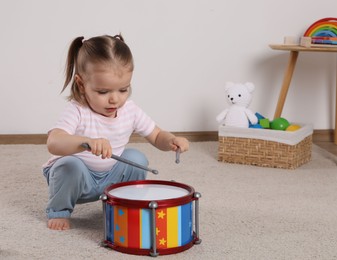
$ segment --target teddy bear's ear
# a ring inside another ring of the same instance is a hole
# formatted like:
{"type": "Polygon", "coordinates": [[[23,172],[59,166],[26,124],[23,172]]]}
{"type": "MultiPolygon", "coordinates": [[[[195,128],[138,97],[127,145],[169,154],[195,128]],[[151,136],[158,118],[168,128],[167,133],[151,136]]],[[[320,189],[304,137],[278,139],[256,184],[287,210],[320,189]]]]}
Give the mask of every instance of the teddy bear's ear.
{"type": "Polygon", "coordinates": [[[233,82],[226,82],[225,88],[225,92],[227,92],[229,88],[230,88],[235,85],[233,82]]]}
{"type": "Polygon", "coordinates": [[[254,91],[255,88],[254,84],[250,82],[246,82],[245,85],[250,93],[254,91]]]}

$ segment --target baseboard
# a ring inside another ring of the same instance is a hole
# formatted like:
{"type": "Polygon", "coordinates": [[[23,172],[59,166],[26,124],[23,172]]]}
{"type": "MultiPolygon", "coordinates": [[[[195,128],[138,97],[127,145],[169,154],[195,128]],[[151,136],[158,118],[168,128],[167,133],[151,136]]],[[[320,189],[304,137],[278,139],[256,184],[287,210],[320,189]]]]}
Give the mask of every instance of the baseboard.
{"type": "Polygon", "coordinates": [[[314,130],[313,135],[313,142],[334,142],[334,130],[332,129],[328,129],[326,130],[314,130]]]}
{"type": "Polygon", "coordinates": [[[0,144],[45,144],[47,139],[47,135],[45,134],[3,134],[1,135],[0,136],[0,144]]]}
{"type": "MultiPolygon", "coordinates": [[[[0,134],[0,144],[45,144],[47,139],[47,135],[45,134],[0,134]]],[[[196,131],[194,132],[172,132],[176,135],[186,137],[190,142],[213,141],[218,141],[218,131],[196,131]]],[[[314,130],[313,137],[313,141],[328,142],[333,142],[333,130],[314,130]]],[[[130,142],[135,143],[147,142],[144,138],[139,136],[140,135],[133,134],[130,139],[130,142]]]]}
{"type": "MultiPolygon", "coordinates": [[[[47,135],[45,134],[0,134],[0,144],[45,144],[47,140],[47,135]]],[[[186,138],[191,142],[208,141],[218,141],[218,133],[215,131],[202,131],[200,132],[172,132],[176,135],[182,136],[186,138]]],[[[130,142],[134,143],[138,143],[147,142],[144,138],[136,134],[133,134],[130,139],[130,142]]]]}

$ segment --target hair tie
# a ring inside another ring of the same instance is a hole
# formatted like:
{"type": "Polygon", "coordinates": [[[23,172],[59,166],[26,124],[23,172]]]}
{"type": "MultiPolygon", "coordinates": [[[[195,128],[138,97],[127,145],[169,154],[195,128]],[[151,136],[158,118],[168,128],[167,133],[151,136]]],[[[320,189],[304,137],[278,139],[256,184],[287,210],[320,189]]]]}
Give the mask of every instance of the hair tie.
{"type": "Polygon", "coordinates": [[[119,34],[114,36],[111,38],[117,39],[124,42],[124,40],[122,36],[122,35],[119,34]]]}

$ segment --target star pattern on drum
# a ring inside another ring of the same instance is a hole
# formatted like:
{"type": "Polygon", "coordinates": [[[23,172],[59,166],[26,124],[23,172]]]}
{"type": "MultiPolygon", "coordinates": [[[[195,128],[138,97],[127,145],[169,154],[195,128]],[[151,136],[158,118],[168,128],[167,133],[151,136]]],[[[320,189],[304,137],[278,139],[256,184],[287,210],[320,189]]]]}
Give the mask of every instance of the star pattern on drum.
{"type": "Polygon", "coordinates": [[[158,213],[158,219],[161,218],[159,219],[164,219],[165,215],[166,215],[163,210],[159,212],[158,213]]]}
{"type": "Polygon", "coordinates": [[[159,240],[159,244],[165,246],[166,244],[166,240],[163,238],[159,240]]]}
{"type": "Polygon", "coordinates": [[[118,231],[120,230],[120,228],[118,224],[115,225],[115,230],[118,231]]]}
{"type": "Polygon", "coordinates": [[[164,209],[160,209],[162,210],[155,212],[157,213],[156,218],[156,228],[157,244],[158,248],[166,248],[167,244],[167,210],[166,208],[164,209]]]}
{"type": "Polygon", "coordinates": [[[128,229],[127,225],[128,213],[128,209],[124,207],[120,206],[116,206],[115,209],[114,218],[116,221],[114,227],[114,235],[116,239],[116,244],[120,245],[121,246],[126,246],[128,243],[128,229]]]}
{"type": "Polygon", "coordinates": [[[121,209],[119,209],[118,212],[119,216],[123,216],[124,215],[124,211],[121,209]]]}
{"type": "Polygon", "coordinates": [[[123,243],[125,242],[125,237],[123,236],[120,237],[120,242],[123,243]]]}

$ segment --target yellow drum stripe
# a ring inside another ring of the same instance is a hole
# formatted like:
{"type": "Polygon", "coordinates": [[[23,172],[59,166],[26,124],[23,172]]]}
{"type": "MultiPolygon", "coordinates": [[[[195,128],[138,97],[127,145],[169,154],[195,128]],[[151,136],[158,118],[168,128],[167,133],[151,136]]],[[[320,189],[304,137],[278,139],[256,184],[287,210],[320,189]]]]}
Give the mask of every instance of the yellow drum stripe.
{"type": "Polygon", "coordinates": [[[178,207],[170,207],[172,208],[167,208],[167,248],[171,248],[179,246],[178,245],[178,207]]]}

